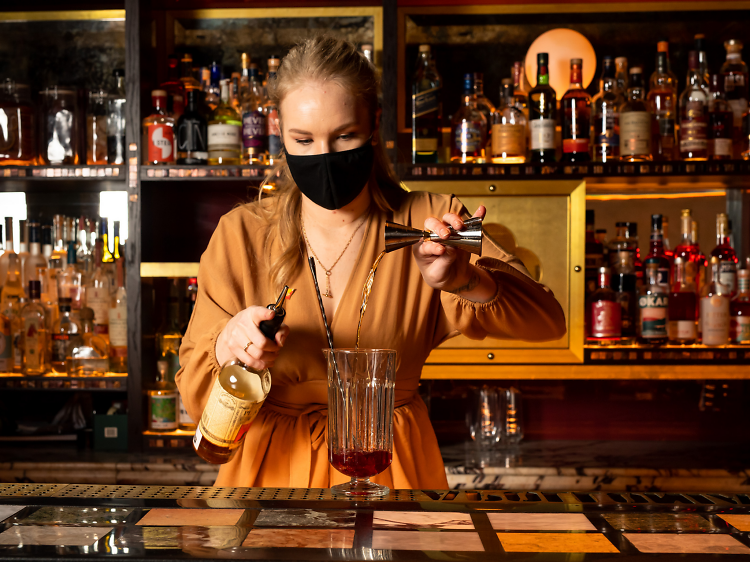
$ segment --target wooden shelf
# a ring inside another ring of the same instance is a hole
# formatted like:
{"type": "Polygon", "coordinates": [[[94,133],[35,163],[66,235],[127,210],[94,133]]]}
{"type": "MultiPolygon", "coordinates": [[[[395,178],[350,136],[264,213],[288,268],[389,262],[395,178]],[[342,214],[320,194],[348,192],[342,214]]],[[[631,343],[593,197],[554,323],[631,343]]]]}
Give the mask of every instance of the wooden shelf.
{"type": "Polygon", "coordinates": [[[125,180],[125,166],[94,165],[90,166],[84,165],[76,166],[0,166],[0,181],[7,180],[42,180],[46,181],[64,179],[89,180],[125,180]]]}
{"type": "Polygon", "coordinates": [[[123,392],[127,391],[128,374],[114,373],[108,373],[103,376],[80,377],[68,376],[64,374],[49,373],[41,376],[25,376],[18,373],[0,373],[0,390],[61,390],[72,391],[79,390],[102,391],[116,391],[123,392]]]}
{"type": "Polygon", "coordinates": [[[174,180],[205,181],[209,180],[236,181],[252,181],[260,183],[264,178],[269,167],[264,165],[247,165],[207,166],[194,166],[176,165],[158,166],[144,165],[139,167],[141,180],[174,180]]]}
{"type": "Polygon", "coordinates": [[[177,430],[167,432],[143,431],[143,445],[145,450],[154,449],[162,450],[167,449],[179,449],[183,450],[189,448],[192,450],[192,442],[194,435],[194,431],[185,431],[177,430]]]}

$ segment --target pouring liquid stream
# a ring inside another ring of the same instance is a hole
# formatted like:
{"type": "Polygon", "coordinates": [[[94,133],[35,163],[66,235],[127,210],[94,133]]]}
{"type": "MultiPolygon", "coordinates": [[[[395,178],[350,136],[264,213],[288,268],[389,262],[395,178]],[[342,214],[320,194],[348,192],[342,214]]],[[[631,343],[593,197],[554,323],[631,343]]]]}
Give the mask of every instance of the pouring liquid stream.
{"type": "Polygon", "coordinates": [[[358,350],[360,346],[360,338],[363,318],[365,313],[369,298],[371,293],[375,275],[380,262],[387,252],[384,249],[377,257],[373,264],[364,284],[362,294],[362,299],[360,308],[360,312],[357,330],[355,350],[358,350]]]}

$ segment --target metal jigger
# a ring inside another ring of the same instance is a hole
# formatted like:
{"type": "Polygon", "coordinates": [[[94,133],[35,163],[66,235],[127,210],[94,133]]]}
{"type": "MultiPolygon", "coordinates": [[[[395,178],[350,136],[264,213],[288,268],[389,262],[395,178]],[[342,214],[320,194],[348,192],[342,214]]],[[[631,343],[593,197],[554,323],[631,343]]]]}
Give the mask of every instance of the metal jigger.
{"type": "Polygon", "coordinates": [[[447,246],[452,246],[472,253],[481,256],[483,236],[482,219],[478,217],[464,220],[465,230],[457,231],[449,226],[450,235],[449,239],[441,239],[439,235],[428,230],[422,230],[389,222],[385,225],[385,249],[387,253],[415,244],[421,240],[435,242],[447,246]]]}

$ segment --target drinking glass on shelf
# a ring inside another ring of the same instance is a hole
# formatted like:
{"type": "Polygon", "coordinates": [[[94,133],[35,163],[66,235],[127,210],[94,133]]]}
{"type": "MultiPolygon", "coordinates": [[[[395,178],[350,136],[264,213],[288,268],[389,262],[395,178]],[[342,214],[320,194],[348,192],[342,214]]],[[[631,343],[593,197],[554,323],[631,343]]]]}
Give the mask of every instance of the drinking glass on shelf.
{"type": "Polygon", "coordinates": [[[394,403],[396,350],[352,349],[326,349],[325,353],[328,365],[328,437],[329,461],[336,470],[350,477],[352,481],[332,487],[332,492],[362,498],[383,496],[389,493],[389,488],[372,482],[368,479],[384,471],[391,464],[393,439],[392,431],[394,403]]]}
{"type": "Polygon", "coordinates": [[[522,397],[521,392],[514,387],[504,390],[506,404],[504,425],[505,439],[508,445],[514,446],[519,444],[524,435],[522,397]]]}
{"type": "Polygon", "coordinates": [[[487,385],[470,389],[470,401],[467,413],[467,424],[472,439],[480,450],[489,450],[497,448],[502,442],[505,419],[505,390],[501,388],[494,388],[487,385]]]}

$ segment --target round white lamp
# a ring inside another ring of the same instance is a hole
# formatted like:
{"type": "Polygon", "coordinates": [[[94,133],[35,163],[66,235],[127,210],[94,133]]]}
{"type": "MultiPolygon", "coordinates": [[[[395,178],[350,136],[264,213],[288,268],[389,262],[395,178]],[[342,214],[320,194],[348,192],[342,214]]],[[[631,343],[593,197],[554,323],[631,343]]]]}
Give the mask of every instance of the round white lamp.
{"type": "Polygon", "coordinates": [[[526,76],[532,88],[536,85],[537,75],[537,53],[546,52],[549,56],[549,66],[550,84],[555,91],[559,100],[568,89],[570,82],[570,59],[579,58],[583,60],[583,87],[587,88],[594,78],[596,71],[596,54],[593,47],[584,35],[571,29],[558,28],[546,32],[539,36],[531,45],[527,53],[525,61],[526,76]]]}

